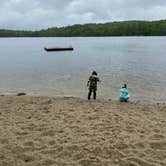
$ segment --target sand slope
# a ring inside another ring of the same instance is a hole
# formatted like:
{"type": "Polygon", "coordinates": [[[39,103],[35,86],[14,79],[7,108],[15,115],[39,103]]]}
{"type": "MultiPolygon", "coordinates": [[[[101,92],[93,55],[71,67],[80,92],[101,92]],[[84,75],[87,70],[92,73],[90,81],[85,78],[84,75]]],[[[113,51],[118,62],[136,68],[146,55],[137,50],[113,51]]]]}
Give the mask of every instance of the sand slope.
{"type": "Polygon", "coordinates": [[[22,96],[24,97],[6,96],[0,96],[0,166],[166,166],[166,104],[152,104],[130,103],[120,103],[117,101],[88,101],[72,98],[60,98],[38,97],[22,96]]]}

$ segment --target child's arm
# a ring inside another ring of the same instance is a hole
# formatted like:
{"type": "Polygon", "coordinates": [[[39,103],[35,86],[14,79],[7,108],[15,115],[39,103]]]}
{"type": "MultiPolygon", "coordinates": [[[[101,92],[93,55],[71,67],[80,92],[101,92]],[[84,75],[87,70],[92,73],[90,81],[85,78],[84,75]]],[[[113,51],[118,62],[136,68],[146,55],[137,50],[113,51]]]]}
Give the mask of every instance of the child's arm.
{"type": "Polygon", "coordinates": [[[101,79],[100,81],[99,77],[97,81],[101,83],[101,79]]]}
{"type": "Polygon", "coordinates": [[[89,82],[91,81],[88,80],[87,84],[87,88],[89,86],[89,82]]]}

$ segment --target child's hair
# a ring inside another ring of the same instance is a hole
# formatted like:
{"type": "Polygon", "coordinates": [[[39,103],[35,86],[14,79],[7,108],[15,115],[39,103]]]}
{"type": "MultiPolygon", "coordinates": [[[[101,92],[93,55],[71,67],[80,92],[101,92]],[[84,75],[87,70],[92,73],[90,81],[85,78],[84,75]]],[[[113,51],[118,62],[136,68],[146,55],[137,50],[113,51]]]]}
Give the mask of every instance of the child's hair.
{"type": "Polygon", "coordinates": [[[92,73],[92,75],[97,75],[97,72],[94,70],[92,73]]]}
{"type": "Polygon", "coordinates": [[[127,88],[127,84],[125,84],[124,83],[123,88],[127,88]]]}

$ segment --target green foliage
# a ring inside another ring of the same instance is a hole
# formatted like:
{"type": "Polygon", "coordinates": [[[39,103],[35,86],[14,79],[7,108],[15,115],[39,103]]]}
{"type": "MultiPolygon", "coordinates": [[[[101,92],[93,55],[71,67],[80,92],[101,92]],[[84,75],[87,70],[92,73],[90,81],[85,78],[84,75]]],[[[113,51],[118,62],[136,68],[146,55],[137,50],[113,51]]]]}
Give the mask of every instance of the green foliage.
{"type": "Polygon", "coordinates": [[[83,36],[81,37],[102,36],[165,36],[166,34],[166,20],[162,20],[158,21],[131,21],[113,22],[101,24],[85,24],[83,25],[77,24],[70,26],[63,27],[57,28],[57,27],[44,30],[34,31],[24,31],[10,30],[6,30],[4,29],[0,30],[0,37],[79,37],[83,36]]]}

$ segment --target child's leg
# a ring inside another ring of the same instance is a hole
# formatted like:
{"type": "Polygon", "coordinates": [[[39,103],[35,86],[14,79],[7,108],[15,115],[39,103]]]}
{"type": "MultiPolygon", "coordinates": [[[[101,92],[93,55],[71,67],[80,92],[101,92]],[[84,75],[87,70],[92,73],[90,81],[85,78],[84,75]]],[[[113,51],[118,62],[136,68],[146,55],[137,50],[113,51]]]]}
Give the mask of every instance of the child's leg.
{"type": "Polygon", "coordinates": [[[93,99],[96,100],[96,91],[93,91],[93,99]]]}
{"type": "Polygon", "coordinates": [[[88,98],[89,101],[91,97],[92,90],[89,89],[88,98]]]}

